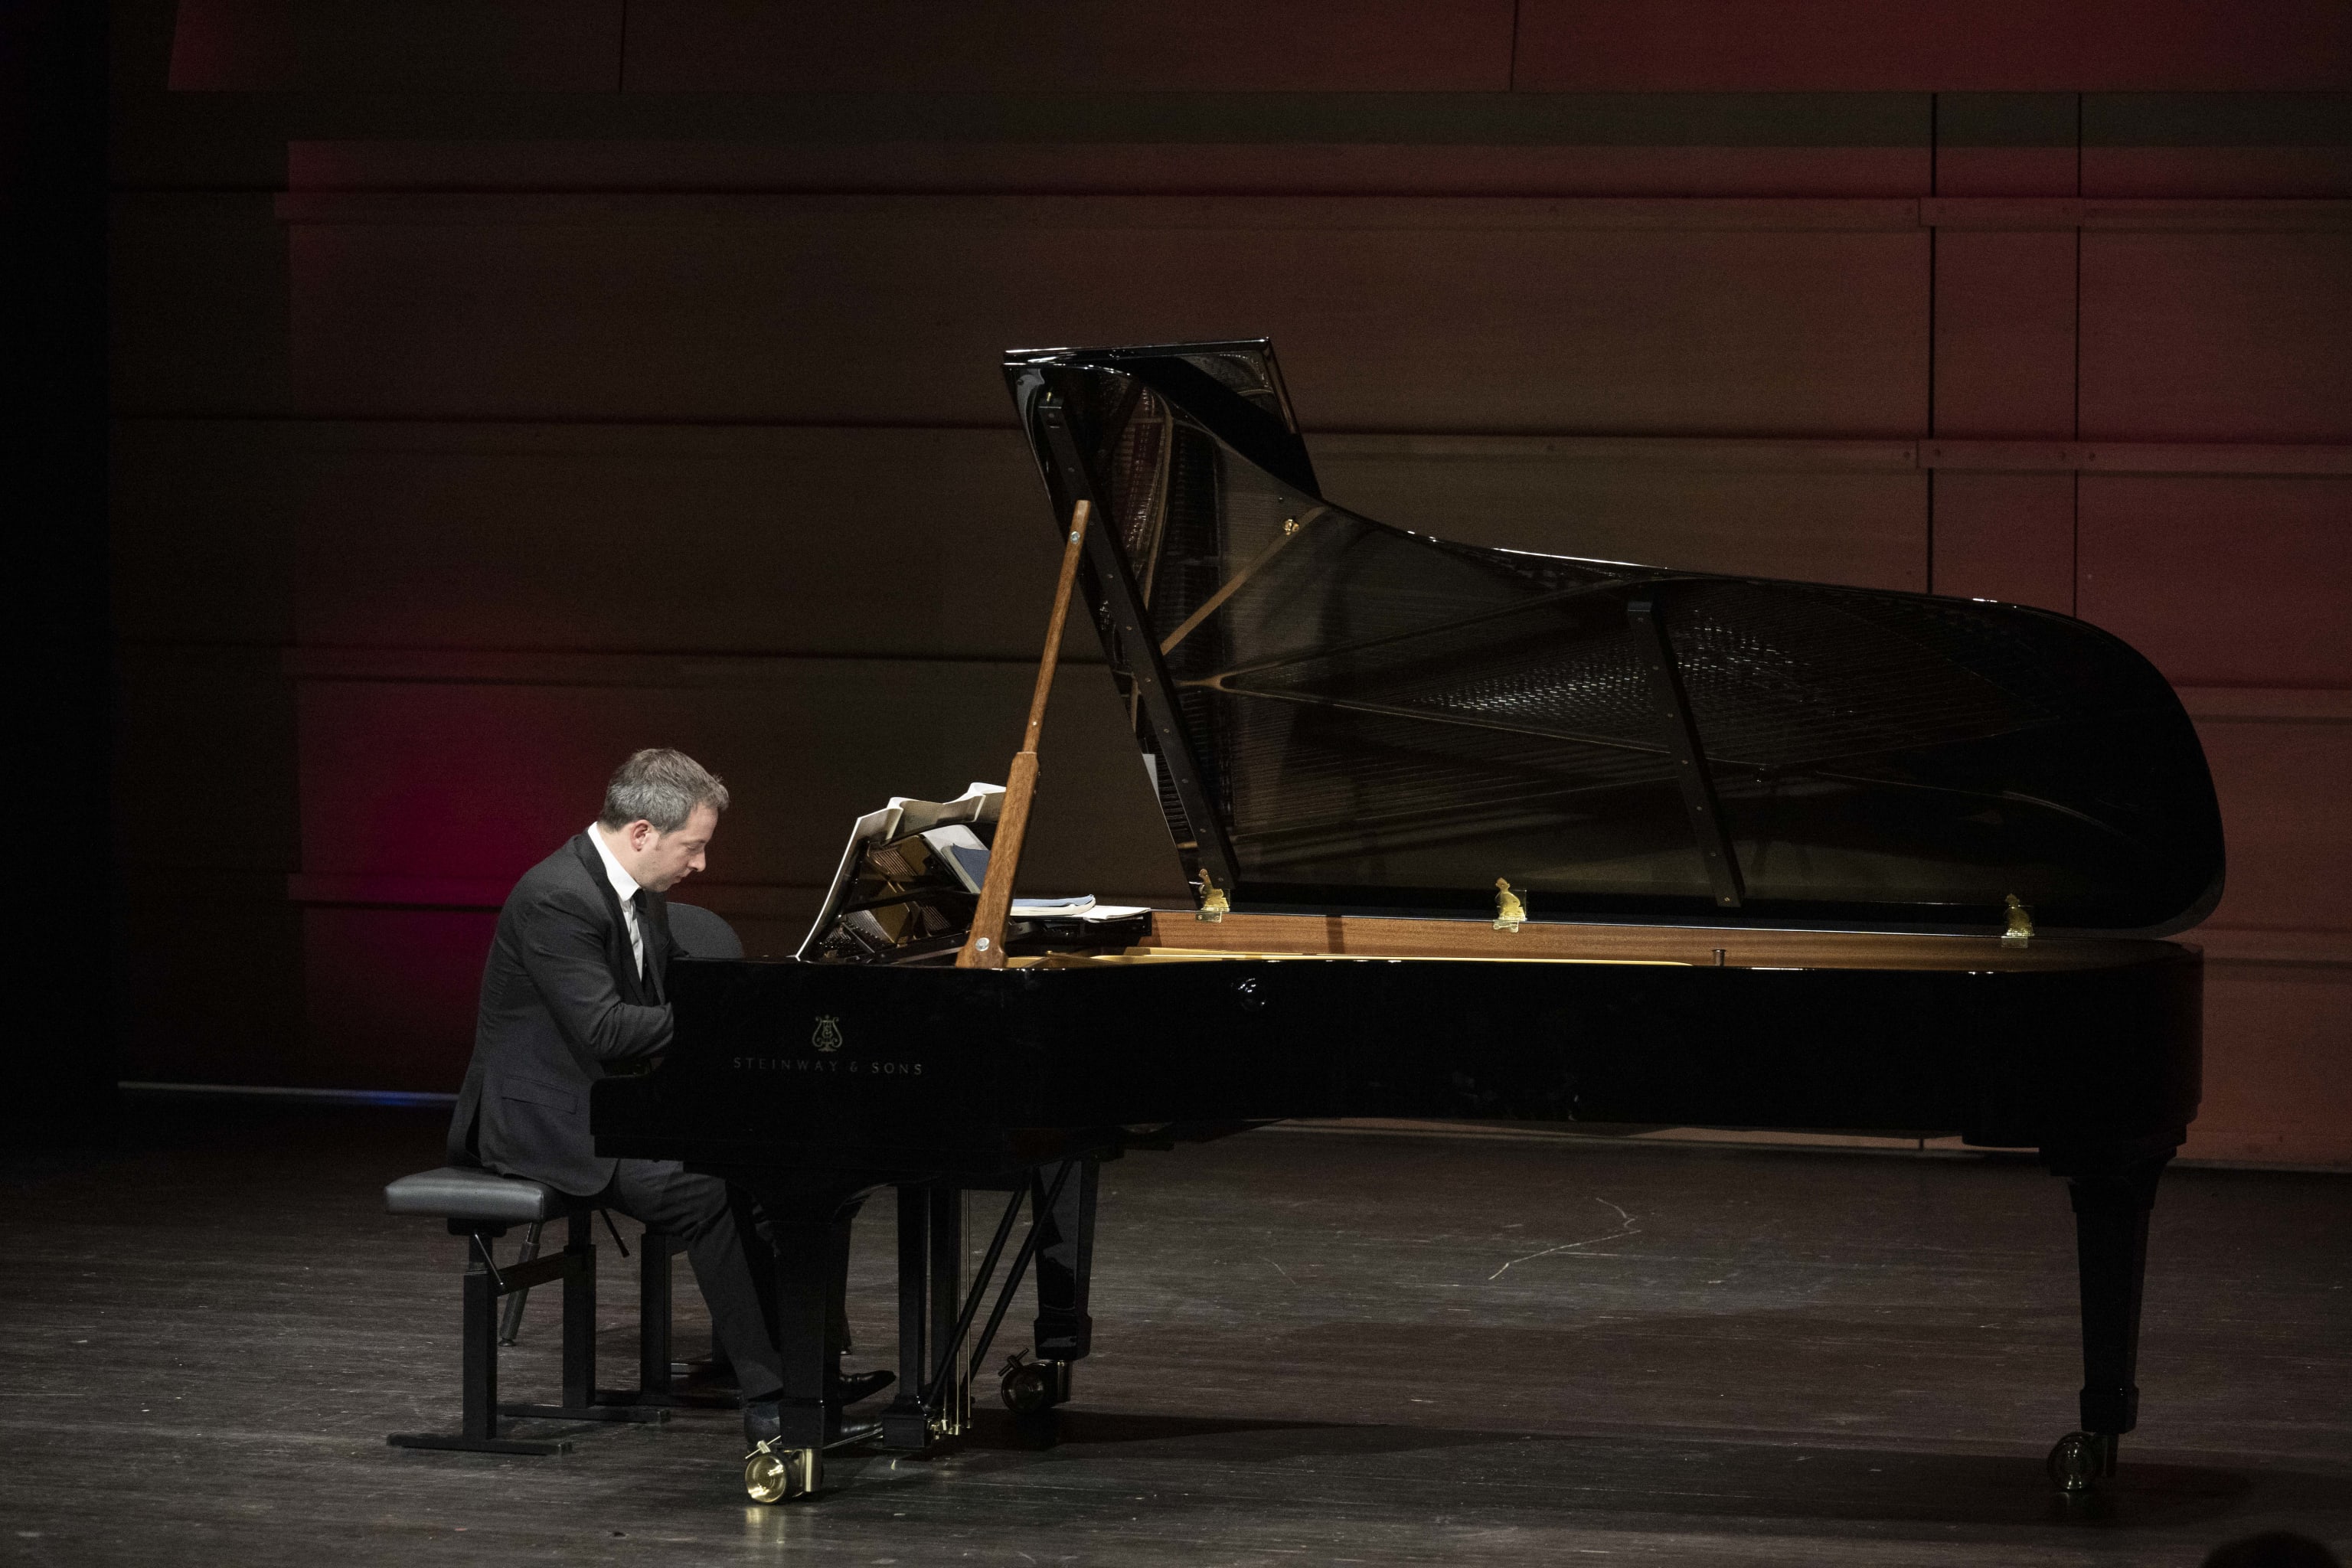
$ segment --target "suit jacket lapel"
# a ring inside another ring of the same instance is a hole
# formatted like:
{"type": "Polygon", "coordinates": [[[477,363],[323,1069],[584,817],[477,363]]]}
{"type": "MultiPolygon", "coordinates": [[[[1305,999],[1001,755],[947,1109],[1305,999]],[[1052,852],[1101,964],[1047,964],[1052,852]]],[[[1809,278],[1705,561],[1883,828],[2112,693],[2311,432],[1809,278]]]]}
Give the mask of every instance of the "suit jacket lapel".
{"type": "Polygon", "coordinates": [[[598,893],[608,918],[605,937],[607,965],[625,1001],[643,1005],[647,1000],[628,937],[626,921],[616,893],[597,849],[584,832],[574,836],[572,847],[598,893]]]}

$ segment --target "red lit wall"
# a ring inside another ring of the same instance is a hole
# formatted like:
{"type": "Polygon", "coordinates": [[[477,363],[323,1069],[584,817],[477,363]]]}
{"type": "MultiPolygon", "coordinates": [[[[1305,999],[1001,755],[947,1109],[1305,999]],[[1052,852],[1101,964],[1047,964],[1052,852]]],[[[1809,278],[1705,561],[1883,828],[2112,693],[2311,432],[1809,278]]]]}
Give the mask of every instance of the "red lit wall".
{"type": "MultiPolygon", "coordinates": [[[[635,745],[680,744],[728,776],[738,798],[698,897],[772,952],[795,942],[850,818],[892,794],[939,795],[1000,773],[1016,739],[1055,550],[995,365],[1008,345],[1272,334],[1328,489],[1375,516],[1464,539],[1678,565],[2011,599],[2073,612],[2127,637],[2171,677],[2203,729],[2231,834],[2231,890],[2209,924],[2208,1101],[2190,1153],[2288,1164],[2352,1162],[2352,65],[2343,5],[1912,5],[1322,0],[1293,6],[932,7],[480,0],[464,5],[142,0],[118,12],[115,495],[130,1077],[449,1089],[468,1048],[475,970],[506,885],[592,815],[603,773],[635,745]]],[[[1054,712],[1029,885],[1170,900],[1182,889],[1096,654],[1074,639],[1054,712]]]]}

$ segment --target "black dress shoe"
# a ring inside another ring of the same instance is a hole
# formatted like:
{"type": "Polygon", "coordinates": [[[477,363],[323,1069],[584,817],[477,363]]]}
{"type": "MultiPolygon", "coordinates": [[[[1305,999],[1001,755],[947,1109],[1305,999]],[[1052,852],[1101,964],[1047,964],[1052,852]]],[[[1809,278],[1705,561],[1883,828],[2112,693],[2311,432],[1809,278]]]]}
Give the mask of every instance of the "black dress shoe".
{"type": "Polygon", "coordinates": [[[896,1383],[895,1373],[884,1370],[875,1370],[860,1373],[841,1375],[837,1383],[836,1407],[845,1407],[872,1396],[896,1383]]]}
{"type": "Polygon", "coordinates": [[[761,1443],[775,1439],[781,1436],[781,1412],[779,1400],[772,1398],[759,1401],[746,1401],[742,1406],[743,1427],[747,1447],[757,1447],[761,1443]]]}

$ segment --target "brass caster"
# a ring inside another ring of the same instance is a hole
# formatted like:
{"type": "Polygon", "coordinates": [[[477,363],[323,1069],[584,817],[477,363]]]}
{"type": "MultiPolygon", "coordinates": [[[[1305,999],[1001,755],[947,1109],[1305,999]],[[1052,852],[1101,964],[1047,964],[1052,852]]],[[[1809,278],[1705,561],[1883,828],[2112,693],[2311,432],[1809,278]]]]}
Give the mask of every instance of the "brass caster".
{"type": "Polygon", "coordinates": [[[772,1447],[772,1440],[760,1443],[746,1458],[744,1477],[745,1491],[753,1501],[764,1504],[782,1503],[815,1490],[820,1451],[811,1448],[772,1447]]]}
{"type": "Polygon", "coordinates": [[[2116,1441],[2113,1435],[2075,1431],[2062,1437],[2049,1453],[2044,1470],[2054,1488],[2064,1496],[2076,1497],[2095,1490],[2098,1482],[2114,1475],[2116,1441]]]}
{"type": "Polygon", "coordinates": [[[1047,1368],[1026,1360],[1024,1354],[1017,1352],[1007,1360],[1000,1373],[1001,1398],[1005,1406],[1019,1415],[1045,1408],[1050,1403],[1051,1392],[1047,1368]]]}
{"type": "Polygon", "coordinates": [[[1019,1415],[1037,1415],[1067,1400],[1070,1395],[1070,1364],[1063,1361],[1028,1361],[1024,1352],[1010,1356],[1001,1372],[1001,1396],[1005,1406],[1019,1415]]]}

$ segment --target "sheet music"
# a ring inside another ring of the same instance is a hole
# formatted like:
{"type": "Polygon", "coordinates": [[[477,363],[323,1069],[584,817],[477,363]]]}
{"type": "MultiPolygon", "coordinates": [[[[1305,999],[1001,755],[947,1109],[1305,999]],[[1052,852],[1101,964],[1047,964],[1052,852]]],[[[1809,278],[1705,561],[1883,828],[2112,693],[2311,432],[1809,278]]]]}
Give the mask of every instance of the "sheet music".
{"type": "MultiPolygon", "coordinates": [[[[993,825],[1001,813],[1004,786],[974,781],[961,796],[944,803],[894,796],[884,808],[857,817],[815,920],[795,954],[805,961],[816,942],[833,925],[845,893],[856,876],[863,848],[869,844],[886,844],[908,836],[949,826],[961,826],[975,846],[980,842],[968,825],[993,825]]],[[[984,847],[981,865],[984,876],[984,847]]]]}

